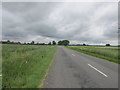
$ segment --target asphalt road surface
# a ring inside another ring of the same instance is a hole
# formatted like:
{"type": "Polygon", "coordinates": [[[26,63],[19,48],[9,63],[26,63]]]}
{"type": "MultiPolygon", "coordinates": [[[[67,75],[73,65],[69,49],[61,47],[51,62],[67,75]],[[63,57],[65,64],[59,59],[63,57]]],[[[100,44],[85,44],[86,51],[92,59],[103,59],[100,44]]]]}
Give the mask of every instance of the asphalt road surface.
{"type": "Polygon", "coordinates": [[[92,56],[81,53],[78,52],[61,46],[60,45],[57,49],[57,51],[54,59],[50,68],[47,76],[44,82],[43,88],[118,88],[118,64],[92,56]]]}

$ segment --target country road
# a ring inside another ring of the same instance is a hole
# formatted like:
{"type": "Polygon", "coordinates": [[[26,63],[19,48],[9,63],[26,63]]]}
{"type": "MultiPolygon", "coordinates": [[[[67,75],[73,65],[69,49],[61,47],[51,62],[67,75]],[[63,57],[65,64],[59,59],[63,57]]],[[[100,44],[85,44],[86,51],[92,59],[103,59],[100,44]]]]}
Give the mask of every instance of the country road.
{"type": "Polygon", "coordinates": [[[44,82],[43,88],[118,88],[118,64],[92,56],[81,53],[78,52],[61,46],[60,45],[57,49],[57,51],[54,59],[50,68],[47,76],[44,82]]]}

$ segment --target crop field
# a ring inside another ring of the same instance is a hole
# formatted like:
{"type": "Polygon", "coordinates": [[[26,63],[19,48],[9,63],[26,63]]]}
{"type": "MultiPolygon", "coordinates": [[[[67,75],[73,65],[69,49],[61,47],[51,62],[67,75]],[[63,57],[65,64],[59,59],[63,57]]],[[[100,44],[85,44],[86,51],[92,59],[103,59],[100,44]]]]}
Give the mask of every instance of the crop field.
{"type": "Polygon", "coordinates": [[[56,46],[38,45],[18,45],[4,44],[2,47],[2,76],[3,78],[2,83],[2,87],[5,88],[36,88],[40,87],[40,83],[41,84],[43,79],[54,56],[55,50],[56,50],[56,46]]]}
{"type": "Polygon", "coordinates": [[[118,53],[120,49],[119,47],[111,46],[68,46],[68,48],[81,52],[87,54],[102,58],[113,62],[120,63],[118,60],[119,56],[118,58],[118,53]]]}

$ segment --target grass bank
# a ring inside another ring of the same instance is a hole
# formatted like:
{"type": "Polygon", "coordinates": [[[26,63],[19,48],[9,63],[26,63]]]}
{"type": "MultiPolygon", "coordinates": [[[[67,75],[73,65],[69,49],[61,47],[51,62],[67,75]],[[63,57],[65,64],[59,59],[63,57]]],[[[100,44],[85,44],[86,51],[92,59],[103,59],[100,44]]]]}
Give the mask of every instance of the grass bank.
{"type": "Polygon", "coordinates": [[[56,46],[38,45],[10,45],[7,44],[2,46],[2,69],[3,79],[2,83],[3,88],[37,88],[41,83],[48,68],[50,63],[53,58],[56,48],[56,46]]]}
{"type": "Polygon", "coordinates": [[[106,46],[108,47],[104,46],[66,46],[69,48],[77,51],[80,52],[94,56],[108,60],[113,62],[118,63],[120,64],[120,61],[118,61],[119,59],[118,53],[120,49],[119,47],[115,47],[109,46],[110,47],[106,46]]]}

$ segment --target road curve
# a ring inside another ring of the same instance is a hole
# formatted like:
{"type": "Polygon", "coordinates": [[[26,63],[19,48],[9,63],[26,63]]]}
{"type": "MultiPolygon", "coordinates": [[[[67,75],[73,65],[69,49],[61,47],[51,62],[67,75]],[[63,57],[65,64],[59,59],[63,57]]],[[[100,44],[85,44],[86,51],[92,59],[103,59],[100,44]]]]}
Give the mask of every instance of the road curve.
{"type": "Polygon", "coordinates": [[[43,88],[118,88],[118,64],[92,56],[81,53],[61,46],[58,46],[54,61],[53,62],[50,68],[47,76],[44,82],[43,88]]]}

